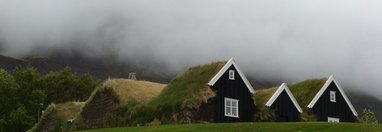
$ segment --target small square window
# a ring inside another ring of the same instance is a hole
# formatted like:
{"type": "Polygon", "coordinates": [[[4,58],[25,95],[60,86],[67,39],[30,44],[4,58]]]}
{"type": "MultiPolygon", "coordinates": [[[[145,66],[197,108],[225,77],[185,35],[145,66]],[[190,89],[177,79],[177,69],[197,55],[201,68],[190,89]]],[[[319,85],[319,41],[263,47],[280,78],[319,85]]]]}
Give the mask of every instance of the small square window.
{"type": "Polygon", "coordinates": [[[233,70],[229,70],[229,79],[231,80],[235,80],[235,71],[233,70]]]}
{"type": "Polygon", "coordinates": [[[225,116],[232,117],[240,118],[239,117],[239,113],[238,108],[239,110],[238,104],[238,100],[229,98],[225,98],[225,116]]]}
{"type": "Polygon", "coordinates": [[[336,102],[336,91],[330,91],[330,101],[332,102],[336,102]]]}

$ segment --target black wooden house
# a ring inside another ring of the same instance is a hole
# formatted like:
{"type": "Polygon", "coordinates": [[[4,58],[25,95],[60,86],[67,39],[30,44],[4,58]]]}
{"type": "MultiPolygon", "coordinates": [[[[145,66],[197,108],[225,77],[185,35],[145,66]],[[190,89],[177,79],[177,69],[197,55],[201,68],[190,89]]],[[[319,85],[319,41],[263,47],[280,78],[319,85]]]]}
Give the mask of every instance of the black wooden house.
{"type": "Polygon", "coordinates": [[[300,120],[299,118],[299,114],[303,112],[301,108],[290,90],[289,89],[286,83],[283,83],[275,92],[265,105],[271,109],[274,113],[276,117],[275,116],[275,121],[278,122],[295,122],[300,120]]]}
{"type": "Polygon", "coordinates": [[[214,109],[214,122],[247,122],[252,121],[254,109],[254,102],[252,98],[252,95],[255,91],[245,76],[239,68],[233,59],[230,59],[208,83],[209,87],[215,91],[216,95],[213,101],[214,109]]]}
{"type": "Polygon", "coordinates": [[[333,76],[330,76],[323,86],[315,96],[309,104],[308,107],[311,111],[316,117],[317,121],[334,122],[355,122],[358,116],[358,114],[354,108],[352,104],[342,88],[340,86],[333,76]]]}

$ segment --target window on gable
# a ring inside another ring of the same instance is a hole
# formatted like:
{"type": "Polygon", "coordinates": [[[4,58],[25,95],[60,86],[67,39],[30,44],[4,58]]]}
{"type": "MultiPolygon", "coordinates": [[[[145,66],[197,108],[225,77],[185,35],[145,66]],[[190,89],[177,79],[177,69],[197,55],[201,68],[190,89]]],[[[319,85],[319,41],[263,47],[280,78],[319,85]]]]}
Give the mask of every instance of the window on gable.
{"type": "Polygon", "coordinates": [[[229,79],[231,80],[235,80],[235,70],[229,70],[229,79]]]}
{"type": "Polygon", "coordinates": [[[336,91],[330,91],[330,101],[332,102],[336,102],[336,91]]]}
{"type": "Polygon", "coordinates": [[[238,108],[239,110],[238,103],[239,101],[235,99],[227,98],[225,98],[225,116],[231,117],[235,117],[238,118],[239,116],[239,115],[238,108]]]}

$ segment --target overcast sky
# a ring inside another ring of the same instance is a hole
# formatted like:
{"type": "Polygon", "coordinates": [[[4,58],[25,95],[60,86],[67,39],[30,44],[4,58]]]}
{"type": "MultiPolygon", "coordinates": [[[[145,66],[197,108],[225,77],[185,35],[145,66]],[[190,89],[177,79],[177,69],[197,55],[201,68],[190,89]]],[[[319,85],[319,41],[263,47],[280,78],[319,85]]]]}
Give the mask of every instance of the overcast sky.
{"type": "Polygon", "coordinates": [[[117,53],[121,60],[128,58],[151,58],[168,64],[169,68],[177,71],[187,66],[191,66],[234,57],[245,73],[266,79],[275,78],[291,83],[311,78],[327,77],[333,73],[345,89],[362,90],[382,99],[382,7],[382,1],[372,0],[286,0],[268,0],[264,1],[246,0],[112,0],[0,0],[0,33],[1,53],[10,56],[19,57],[29,53],[37,48],[41,49],[58,48],[64,51],[73,49],[82,50],[85,55],[92,56],[100,56],[110,53],[117,53]]]}

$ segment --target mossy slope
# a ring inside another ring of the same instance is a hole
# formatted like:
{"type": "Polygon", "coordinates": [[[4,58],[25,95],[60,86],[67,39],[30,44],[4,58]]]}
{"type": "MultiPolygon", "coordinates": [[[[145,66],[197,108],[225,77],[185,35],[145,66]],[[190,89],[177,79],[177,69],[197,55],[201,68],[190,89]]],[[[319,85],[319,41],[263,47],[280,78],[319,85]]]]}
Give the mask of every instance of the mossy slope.
{"type": "Polygon", "coordinates": [[[80,114],[76,122],[76,129],[80,129],[97,128],[105,127],[120,126],[125,124],[124,118],[120,114],[123,108],[121,107],[123,106],[142,103],[158,95],[163,89],[167,85],[145,81],[132,80],[126,79],[113,79],[104,82],[103,84],[94,91],[82,109],[80,114]]]}
{"type": "Polygon", "coordinates": [[[152,99],[147,102],[133,107],[127,108],[127,114],[129,118],[131,124],[146,124],[179,123],[187,123],[194,122],[193,117],[192,111],[196,111],[204,104],[208,103],[209,99],[215,96],[215,93],[211,90],[207,84],[211,79],[214,75],[218,73],[220,69],[224,66],[226,62],[216,62],[209,64],[203,65],[190,68],[175,77],[162,92],[159,96],[152,99]]]}
{"type": "Polygon", "coordinates": [[[66,102],[68,103],[56,104],[50,104],[44,112],[39,122],[30,130],[28,130],[32,132],[37,131],[47,132],[54,131],[69,131],[70,127],[68,127],[68,120],[71,120],[78,116],[79,112],[81,108],[84,104],[84,102],[66,102]]]}

